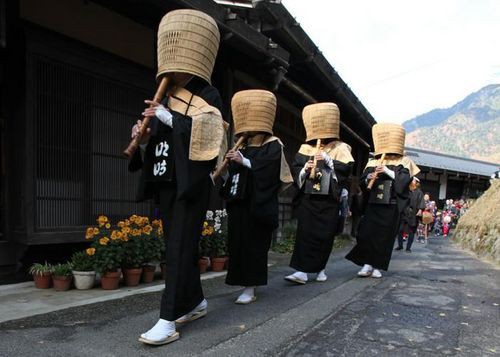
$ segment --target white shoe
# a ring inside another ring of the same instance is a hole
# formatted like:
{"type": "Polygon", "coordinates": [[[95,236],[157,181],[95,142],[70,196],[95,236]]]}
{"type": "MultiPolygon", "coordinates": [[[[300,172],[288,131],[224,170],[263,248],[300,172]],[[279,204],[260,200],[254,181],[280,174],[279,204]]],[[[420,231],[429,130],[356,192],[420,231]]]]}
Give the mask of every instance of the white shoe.
{"type": "Polygon", "coordinates": [[[374,278],[382,278],[382,275],[380,271],[381,270],[375,269],[372,272],[371,277],[374,278]]]}
{"type": "Polygon", "coordinates": [[[284,279],[286,280],[294,283],[303,285],[307,283],[308,279],[307,273],[306,273],[298,271],[295,273],[285,277],[284,279]]]}
{"type": "Polygon", "coordinates": [[[258,299],[255,295],[255,287],[248,287],[244,289],[243,293],[239,296],[235,302],[236,304],[240,304],[244,305],[249,304],[256,301],[258,299]]]}
{"type": "Polygon", "coordinates": [[[203,301],[189,313],[177,319],[175,322],[180,324],[193,321],[203,317],[207,314],[207,309],[208,303],[206,299],[203,299],[203,301]]]}
{"type": "Polygon", "coordinates": [[[326,274],[325,275],[325,270],[321,270],[318,274],[316,278],[316,281],[320,282],[324,282],[327,281],[328,278],[326,274]]]}
{"type": "Polygon", "coordinates": [[[373,271],[373,267],[371,265],[365,264],[362,268],[357,274],[358,276],[362,277],[366,277],[371,276],[373,271]]]}
{"type": "Polygon", "coordinates": [[[154,345],[161,345],[170,343],[175,341],[179,338],[179,334],[175,328],[175,322],[162,319],[161,318],[150,330],[145,333],[141,334],[139,341],[147,344],[154,345]]]}

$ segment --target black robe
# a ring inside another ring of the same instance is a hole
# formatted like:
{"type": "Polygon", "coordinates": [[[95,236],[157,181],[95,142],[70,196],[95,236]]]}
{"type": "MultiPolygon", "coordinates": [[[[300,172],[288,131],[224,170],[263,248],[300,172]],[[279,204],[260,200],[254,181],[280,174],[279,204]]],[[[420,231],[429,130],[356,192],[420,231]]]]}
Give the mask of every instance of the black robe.
{"type": "MultiPolygon", "coordinates": [[[[401,216],[409,202],[409,185],[412,178],[410,175],[409,170],[401,165],[396,166],[392,165],[386,166],[395,172],[395,177],[392,191],[393,203],[388,204],[368,203],[366,209],[365,214],[360,222],[356,239],[358,244],[347,254],[346,259],[350,260],[356,264],[362,266],[367,263],[377,269],[387,270],[388,269],[395,241],[400,225],[401,216]]],[[[373,173],[376,167],[367,167],[361,178],[361,187],[366,190],[367,179],[368,174],[373,173]]],[[[374,186],[375,188],[381,181],[391,179],[385,173],[379,174],[374,186]]],[[[371,194],[367,191],[367,195],[371,194]]]]}
{"type": "MultiPolygon", "coordinates": [[[[171,181],[152,182],[144,169],[145,167],[139,149],[128,167],[132,171],[143,168],[138,197],[139,200],[153,198],[160,204],[160,215],[163,221],[166,244],[166,274],[165,289],[162,296],[160,314],[160,318],[173,321],[194,309],[204,298],[201,285],[198,263],[199,255],[199,237],[209,203],[209,197],[213,184],[209,176],[216,163],[216,158],[209,161],[189,161],[189,153],[192,119],[182,113],[171,111],[173,127],[168,127],[155,118],[151,126],[158,133],[169,134],[173,169],[173,176],[171,181]]],[[[221,100],[218,91],[203,80],[196,77],[191,80],[186,89],[205,100],[209,104],[221,110],[221,100]]],[[[154,140],[153,134],[148,147],[154,140]]],[[[146,147],[146,154],[150,151],[146,147]]],[[[148,162],[146,156],[144,162],[148,162]]]]}
{"type": "Polygon", "coordinates": [[[338,180],[337,184],[331,187],[328,195],[314,195],[304,193],[305,183],[299,188],[299,175],[306,162],[312,158],[297,152],[292,167],[292,174],[299,191],[294,200],[295,209],[294,213],[297,219],[297,231],[294,249],[290,264],[291,267],[298,271],[309,273],[317,273],[324,269],[327,263],[332,250],[335,236],[339,219],[339,199],[340,191],[345,185],[352,168],[352,163],[344,163],[333,159],[334,170],[338,180]]]}
{"type": "Polygon", "coordinates": [[[228,219],[228,239],[229,263],[226,284],[244,286],[258,286],[267,284],[268,259],[268,251],[270,247],[273,232],[278,226],[278,217],[279,213],[278,194],[281,184],[280,175],[282,148],[278,140],[274,140],[260,147],[247,147],[241,150],[243,156],[251,161],[251,169],[232,162],[229,168],[229,178],[225,185],[231,184],[231,177],[237,173],[246,174],[246,184],[245,195],[241,198],[227,203],[228,219]]]}

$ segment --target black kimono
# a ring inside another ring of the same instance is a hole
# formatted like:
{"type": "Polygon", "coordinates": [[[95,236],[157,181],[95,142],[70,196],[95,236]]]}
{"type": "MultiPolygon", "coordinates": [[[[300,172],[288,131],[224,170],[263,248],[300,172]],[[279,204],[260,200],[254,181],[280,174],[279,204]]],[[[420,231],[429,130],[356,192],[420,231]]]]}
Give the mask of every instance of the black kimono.
{"type": "MultiPolygon", "coordinates": [[[[350,260],[356,264],[362,266],[367,263],[377,269],[387,270],[388,269],[395,241],[400,225],[401,216],[409,202],[409,185],[412,179],[412,175],[410,171],[418,170],[411,160],[404,158],[404,163],[396,165],[386,164],[387,168],[395,172],[395,178],[392,179],[384,173],[379,174],[371,191],[366,193],[369,197],[365,213],[359,225],[356,246],[347,254],[346,259],[350,260]],[[376,187],[385,187],[384,182],[390,186],[390,189],[383,193],[377,191],[376,187]],[[387,196],[387,202],[377,202],[377,195],[387,196]]],[[[375,170],[374,159],[367,166],[361,178],[361,187],[366,191],[367,180],[367,176],[375,170]]]]}
{"type": "Polygon", "coordinates": [[[297,219],[297,231],[295,244],[290,266],[296,270],[307,273],[317,273],[325,268],[332,250],[339,219],[339,198],[341,189],[346,186],[346,181],[351,172],[353,160],[348,145],[337,141],[337,147],[329,154],[333,161],[334,170],[332,172],[336,178],[332,177],[328,195],[305,194],[305,183],[301,184],[300,173],[306,163],[312,156],[301,153],[302,149],[296,155],[292,168],[294,180],[299,190],[294,200],[294,213],[297,219]]]}
{"type": "Polygon", "coordinates": [[[251,168],[233,163],[229,166],[229,177],[223,189],[224,196],[228,200],[227,204],[228,218],[228,239],[229,263],[226,284],[242,286],[258,286],[267,284],[268,260],[268,251],[270,247],[273,232],[278,226],[279,207],[278,202],[278,193],[281,185],[280,174],[282,155],[282,144],[277,140],[273,140],[258,147],[248,146],[240,150],[244,157],[250,160],[251,168]],[[235,176],[244,186],[238,188],[244,190],[239,197],[231,198],[229,191],[235,182],[235,176]]]}
{"type": "MultiPolygon", "coordinates": [[[[145,151],[143,161],[139,149],[128,167],[132,171],[143,169],[138,197],[139,200],[154,198],[160,204],[160,214],[163,222],[166,242],[166,280],[161,302],[160,318],[170,321],[174,321],[194,309],[204,298],[201,285],[198,263],[199,253],[198,245],[201,229],[209,203],[209,197],[213,184],[209,175],[216,165],[216,158],[208,161],[190,161],[189,156],[192,118],[182,113],[171,110],[172,117],[172,129],[155,118],[151,126],[153,132],[145,151]]],[[[194,77],[186,87],[191,93],[204,99],[208,104],[221,109],[221,99],[217,90],[201,79],[194,77]]]]}

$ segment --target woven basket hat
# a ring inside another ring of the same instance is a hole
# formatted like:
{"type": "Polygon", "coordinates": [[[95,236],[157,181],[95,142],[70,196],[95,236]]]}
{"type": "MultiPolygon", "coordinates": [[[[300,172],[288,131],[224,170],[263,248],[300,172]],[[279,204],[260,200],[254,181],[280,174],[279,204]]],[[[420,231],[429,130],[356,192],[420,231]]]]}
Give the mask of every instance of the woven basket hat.
{"type": "Polygon", "coordinates": [[[374,144],[375,152],[375,156],[382,154],[395,154],[404,155],[405,131],[402,125],[398,124],[388,123],[376,123],[372,128],[372,133],[374,144]]]}
{"type": "Polygon", "coordinates": [[[235,132],[236,135],[246,132],[255,131],[264,132],[273,135],[273,130],[272,130],[275,118],[277,102],[275,95],[271,92],[264,90],[255,90],[245,90],[237,92],[233,97],[231,103],[235,132]]]}
{"type": "Polygon", "coordinates": [[[162,19],[159,26],[158,35],[158,69],[157,78],[164,74],[176,72],[187,73],[203,78],[210,83],[213,69],[219,45],[220,35],[216,22],[213,18],[202,12],[194,10],[183,10],[170,11],[162,19]]]}
{"type": "Polygon", "coordinates": [[[338,106],[334,103],[325,102],[327,103],[319,103],[306,106],[303,110],[302,116],[307,136],[306,141],[330,138],[339,138],[340,114],[338,106]]]}

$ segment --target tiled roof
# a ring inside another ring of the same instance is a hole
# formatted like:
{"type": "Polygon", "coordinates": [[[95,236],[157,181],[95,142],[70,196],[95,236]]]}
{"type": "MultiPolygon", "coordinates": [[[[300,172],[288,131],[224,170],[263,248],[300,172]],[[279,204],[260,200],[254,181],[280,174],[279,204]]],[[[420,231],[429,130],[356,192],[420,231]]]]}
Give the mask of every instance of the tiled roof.
{"type": "Polygon", "coordinates": [[[441,169],[455,172],[466,173],[490,177],[495,171],[499,170],[500,165],[492,163],[448,155],[415,148],[405,147],[406,153],[417,165],[425,167],[441,169]]]}

